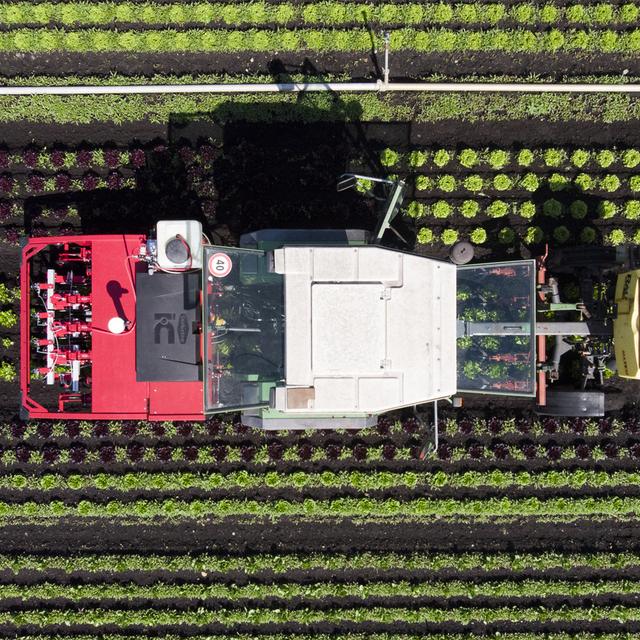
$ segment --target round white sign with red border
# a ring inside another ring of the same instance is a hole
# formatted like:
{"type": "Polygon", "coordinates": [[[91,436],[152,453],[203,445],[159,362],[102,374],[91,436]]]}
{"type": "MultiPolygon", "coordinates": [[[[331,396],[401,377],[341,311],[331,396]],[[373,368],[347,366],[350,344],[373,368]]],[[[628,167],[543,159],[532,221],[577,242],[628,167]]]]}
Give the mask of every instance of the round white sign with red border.
{"type": "Polygon", "coordinates": [[[210,257],[208,262],[208,266],[210,274],[219,278],[224,278],[232,271],[232,261],[229,255],[221,252],[217,252],[210,257]]]}

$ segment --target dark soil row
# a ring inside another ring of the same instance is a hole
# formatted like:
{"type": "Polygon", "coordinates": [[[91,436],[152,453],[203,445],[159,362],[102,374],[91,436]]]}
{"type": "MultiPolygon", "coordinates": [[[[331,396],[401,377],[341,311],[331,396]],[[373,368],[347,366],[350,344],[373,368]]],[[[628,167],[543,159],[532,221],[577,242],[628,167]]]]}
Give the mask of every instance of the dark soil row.
{"type": "Polygon", "coordinates": [[[529,597],[501,597],[465,596],[446,598],[442,597],[400,596],[362,598],[347,596],[325,597],[319,600],[301,597],[287,599],[275,597],[260,599],[253,598],[241,599],[208,598],[200,599],[176,598],[133,598],[125,600],[109,598],[89,598],[78,600],[66,599],[62,589],[60,598],[42,599],[7,598],[0,601],[0,611],[24,612],[35,610],[56,610],[81,611],[88,608],[98,608],[102,610],[119,610],[130,611],[135,621],[135,611],[149,609],[160,611],[191,611],[195,609],[215,610],[224,609],[245,609],[263,608],[287,610],[307,609],[317,611],[326,611],[338,608],[366,609],[372,607],[407,608],[429,607],[450,609],[461,607],[470,609],[506,607],[541,607],[552,611],[563,608],[630,606],[637,605],[637,596],[615,593],[599,596],[580,597],[564,596],[529,597]]]}
{"type": "MultiPolygon", "coordinates": [[[[465,625],[448,621],[440,624],[432,623],[406,623],[340,622],[339,626],[331,622],[313,623],[306,626],[294,623],[257,625],[245,624],[233,626],[233,633],[256,637],[266,634],[331,634],[336,632],[369,634],[376,633],[390,633],[416,635],[469,633],[482,638],[493,637],[497,634],[525,632],[534,633],[588,633],[592,634],[607,633],[640,633],[640,623],[634,622],[620,623],[609,619],[595,622],[579,621],[548,623],[515,623],[504,621],[486,623],[482,622],[473,622],[465,625]]],[[[133,637],[161,637],[165,635],[177,635],[185,638],[196,635],[220,635],[228,637],[229,627],[219,624],[196,626],[177,625],[155,626],[151,628],[139,625],[132,624],[124,628],[116,625],[106,625],[98,627],[91,625],[48,625],[44,627],[25,625],[19,627],[7,625],[0,626],[0,636],[13,638],[29,635],[39,635],[44,633],[58,637],[86,634],[120,634],[124,633],[133,637]]]]}
{"type": "MultiPolygon", "coordinates": [[[[470,123],[457,120],[444,120],[437,123],[403,122],[366,122],[355,124],[338,121],[334,123],[289,123],[285,125],[254,123],[230,120],[223,123],[213,123],[194,113],[188,125],[175,128],[171,123],[129,122],[125,124],[117,124],[107,121],[84,125],[64,125],[23,122],[0,123],[0,140],[10,148],[21,148],[37,140],[40,145],[64,144],[76,147],[84,143],[99,146],[109,143],[126,147],[136,140],[144,143],[157,139],[172,140],[177,137],[196,140],[208,136],[229,141],[225,153],[232,152],[232,140],[235,145],[243,139],[252,145],[248,149],[245,144],[241,151],[244,155],[252,148],[273,154],[289,146],[297,146],[309,136],[328,134],[342,137],[349,145],[351,159],[368,154],[377,161],[377,150],[388,146],[404,153],[413,148],[432,146],[451,148],[481,147],[500,148],[524,147],[609,148],[617,146],[625,148],[640,145],[640,131],[635,122],[597,123],[571,122],[562,123],[539,120],[470,123]]],[[[388,98],[406,105],[415,104],[419,97],[403,95],[388,98]]],[[[269,109],[268,113],[277,118],[277,110],[269,109]]]]}
{"type": "Polygon", "coordinates": [[[335,488],[306,488],[302,489],[288,488],[274,489],[266,488],[214,490],[210,491],[194,489],[177,491],[139,490],[125,491],[90,489],[79,491],[56,490],[46,491],[2,491],[2,502],[20,504],[26,501],[32,501],[38,504],[47,504],[52,500],[60,500],[70,505],[76,505],[82,500],[89,500],[98,504],[106,504],[113,499],[127,503],[143,499],[156,500],[172,498],[188,501],[199,499],[217,500],[228,499],[253,499],[263,501],[285,500],[292,502],[300,502],[308,498],[315,500],[330,500],[347,497],[358,498],[365,496],[374,499],[396,499],[402,501],[408,501],[420,498],[438,499],[481,500],[496,498],[522,499],[532,497],[547,499],[564,497],[570,499],[590,497],[597,498],[631,498],[640,496],[640,486],[627,485],[602,488],[583,487],[576,489],[562,487],[543,489],[513,486],[498,488],[453,488],[447,487],[437,490],[420,487],[413,489],[398,487],[381,490],[373,490],[364,492],[353,487],[335,488]]]}
{"type": "Polygon", "coordinates": [[[58,526],[18,525],[3,526],[0,530],[4,553],[54,554],[99,553],[195,553],[207,552],[245,554],[253,552],[302,553],[331,550],[341,554],[358,551],[385,552],[484,552],[543,552],[552,550],[560,552],[640,551],[640,521],[602,521],[580,520],[570,523],[548,523],[527,519],[512,523],[455,523],[444,521],[389,524],[363,523],[347,520],[319,523],[283,518],[275,521],[228,518],[221,522],[206,523],[191,521],[176,523],[121,525],[110,521],[67,518],[59,521],[58,526]]]}
{"type": "MultiPolygon", "coordinates": [[[[156,73],[175,74],[219,73],[233,75],[255,74],[271,76],[276,81],[286,82],[289,74],[322,75],[342,75],[346,69],[354,80],[370,80],[381,77],[382,53],[320,53],[309,51],[283,52],[277,53],[244,51],[231,53],[147,53],[141,54],[84,52],[80,53],[55,52],[20,56],[8,53],[0,53],[0,66],[3,76],[55,75],[61,77],[68,75],[102,75],[106,77],[113,72],[129,75],[151,76],[156,73]]],[[[578,76],[619,75],[626,69],[629,76],[640,75],[640,62],[636,56],[620,54],[593,55],[584,53],[524,54],[496,52],[474,52],[430,53],[403,50],[390,52],[391,80],[417,80],[446,71],[447,77],[453,79],[474,75],[510,75],[527,77],[534,73],[547,80],[562,80],[564,76],[578,76]]]]}
{"type": "Polygon", "coordinates": [[[0,571],[0,584],[36,585],[51,581],[61,585],[94,584],[132,584],[146,587],[157,583],[172,584],[182,584],[186,583],[209,584],[244,585],[251,583],[264,584],[278,584],[287,583],[310,584],[329,581],[334,584],[353,583],[365,583],[377,581],[397,582],[402,580],[411,582],[438,581],[463,581],[476,584],[487,582],[536,580],[563,581],[640,580],[640,567],[602,570],[595,570],[583,567],[571,569],[521,570],[516,571],[502,570],[483,571],[479,569],[462,571],[444,568],[437,571],[392,569],[381,571],[364,569],[356,570],[329,570],[317,569],[289,571],[285,574],[274,574],[267,571],[249,575],[239,571],[220,573],[208,571],[204,577],[201,572],[187,571],[168,572],[164,571],[121,571],[108,573],[79,571],[67,573],[59,570],[51,569],[45,572],[24,570],[17,574],[7,571],[0,571]]]}

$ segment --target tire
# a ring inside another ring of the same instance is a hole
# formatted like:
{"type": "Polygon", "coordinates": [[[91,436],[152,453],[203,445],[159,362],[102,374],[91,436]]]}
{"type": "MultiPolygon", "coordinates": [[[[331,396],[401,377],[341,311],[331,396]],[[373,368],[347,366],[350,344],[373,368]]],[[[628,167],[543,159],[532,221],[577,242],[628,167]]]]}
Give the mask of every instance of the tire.
{"type": "Polygon", "coordinates": [[[541,415],[560,417],[602,417],[605,413],[605,395],[603,391],[559,390],[549,390],[547,393],[547,402],[545,406],[536,406],[536,414],[541,415]]]}

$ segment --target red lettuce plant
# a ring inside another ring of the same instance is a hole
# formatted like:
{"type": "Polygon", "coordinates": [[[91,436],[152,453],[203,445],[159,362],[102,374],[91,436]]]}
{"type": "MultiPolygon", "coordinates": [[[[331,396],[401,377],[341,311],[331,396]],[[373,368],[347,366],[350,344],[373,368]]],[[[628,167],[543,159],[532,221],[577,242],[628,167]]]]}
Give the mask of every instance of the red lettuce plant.
{"type": "Polygon", "coordinates": [[[114,148],[107,148],[103,150],[103,159],[106,166],[110,169],[116,169],[120,164],[120,154],[118,150],[114,148]]]}
{"type": "Polygon", "coordinates": [[[12,175],[8,173],[3,173],[0,177],[0,191],[7,193],[11,193],[15,185],[15,181],[12,175]]]}
{"type": "Polygon", "coordinates": [[[100,445],[98,452],[99,457],[102,462],[106,464],[114,462],[116,458],[116,451],[115,446],[111,443],[107,442],[100,445]]]}
{"type": "Polygon", "coordinates": [[[87,456],[87,450],[85,446],[79,443],[73,443],[69,450],[69,454],[70,460],[74,463],[79,464],[84,462],[87,456]]]}
{"type": "Polygon", "coordinates": [[[4,201],[0,201],[0,221],[5,221],[9,219],[12,215],[12,206],[10,202],[2,200],[4,201]]]}
{"type": "Polygon", "coordinates": [[[167,462],[171,460],[173,453],[173,448],[170,443],[166,442],[161,442],[156,447],[156,455],[157,459],[163,462],[167,462]]]}
{"type": "Polygon", "coordinates": [[[22,152],[22,160],[23,164],[29,168],[33,169],[38,165],[39,155],[35,149],[31,148],[25,148],[22,152]]]}
{"type": "Polygon", "coordinates": [[[76,152],[76,162],[79,167],[86,168],[90,166],[94,163],[94,154],[92,150],[86,149],[81,149],[76,152]]]}
{"type": "Polygon", "coordinates": [[[49,157],[51,164],[54,168],[62,168],[65,164],[65,152],[59,149],[55,149],[50,153],[49,157]]]}
{"type": "Polygon", "coordinates": [[[127,444],[126,451],[128,459],[133,462],[138,462],[142,460],[144,456],[145,450],[145,446],[141,443],[136,441],[132,441],[127,444]]]}
{"type": "Polygon", "coordinates": [[[130,162],[134,168],[139,169],[146,165],[146,155],[143,149],[139,148],[135,148],[130,151],[129,156],[130,162]]]}
{"type": "Polygon", "coordinates": [[[42,450],[42,454],[44,462],[48,464],[54,464],[59,458],[60,454],[60,450],[57,444],[53,443],[48,443],[43,446],[42,450]]]}
{"type": "Polygon", "coordinates": [[[121,189],[124,185],[124,179],[122,175],[117,171],[111,171],[108,175],[106,180],[107,188],[111,190],[117,190],[121,189]]]}
{"type": "Polygon", "coordinates": [[[62,172],[55,175],[55,189],[58,191],[69,191],[72,186],[72,180],[69,174],[62,172]]]}

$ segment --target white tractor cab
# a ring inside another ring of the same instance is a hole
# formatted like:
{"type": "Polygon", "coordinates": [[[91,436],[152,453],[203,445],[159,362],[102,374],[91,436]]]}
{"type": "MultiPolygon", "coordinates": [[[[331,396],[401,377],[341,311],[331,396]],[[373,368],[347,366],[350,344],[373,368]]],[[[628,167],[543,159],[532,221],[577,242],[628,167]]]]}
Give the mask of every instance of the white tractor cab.
{"type": "MultiPolygon", "coordinates": [[[[383,235],[389,230],[403,240],[392,224],[402,205],[406,184],[347,173],[339,179],[338,190],[355,187],[372,195],[376,183],[382,210],[374,233],[358,230],[268,230],[242,235],[239,252],[253,251],[251,265],[241,258],[240,278],[246,282],[250,275],[265,288],[243,313],[262,317],[262,325],[271,324],[269,357],[259,345],[265,332],[244,335],[252,344],[245,349],[256,364],[271,365],[270,378],[254,383],[238,380],[242,404],[251,396],[252,407],[242,407],[242,423],[264,429],[361,428],[374,425],[380,413],[432,404],[437,448],[437,401],[446,400],[459,407],[465,394],[530,397],[541,415],[592,416],[604,415],[604,375],[616,369],[613,343],[614,323],[627,339],[617,347],[626,365],[620,376],[639,379],[637,292],[639,272],[627,271],[637,264],[637,249],[599,249],[598,260],[577,248],[555,256],[559,273],[578,273],[582,300],[570,303],[561,302],[557,277],[547,277],[546,258],[469,265],[474,248],[466,242],[454,247],[448,262],[382,246],[383,235]],[[606,293],[600,285],[609,276],[614,276],[606,293]],[[617,308],[630,307],[627,316],[618,315],[617,308]],[[562,370],[570,363],[570,383],[562,370]],[[633,287],[622,286],[632,276],[633,287]]],[[[224,404],[223,378],[204,378],[212,393],[221,409],[224,404]]],[[[205,408],[216,410],[216,401],[205,408]]]]}

